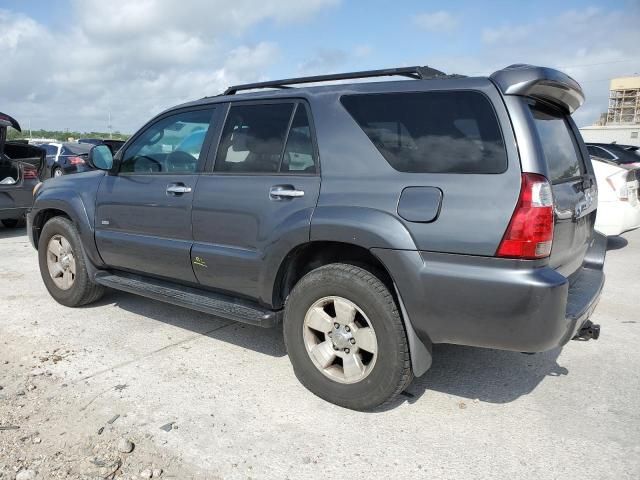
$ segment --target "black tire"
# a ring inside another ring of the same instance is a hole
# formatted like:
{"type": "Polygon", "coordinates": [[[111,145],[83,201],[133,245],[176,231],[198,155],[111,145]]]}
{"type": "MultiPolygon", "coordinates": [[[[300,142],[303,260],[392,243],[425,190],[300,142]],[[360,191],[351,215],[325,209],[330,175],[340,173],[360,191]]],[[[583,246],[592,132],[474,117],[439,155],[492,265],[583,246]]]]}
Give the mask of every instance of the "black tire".
{"type": "Polygon", "coordinates": [[[318,268],[307,274],[297,283],[286,301],[283,330],[286,347],[296,376],[303,385],[316,395],[332,403],[351,409],[365,411],[377,408],[391,401],[406,388],[413,378],[411,367],[408,343],[403,323],[395,301],[388,288],[375,276],[365,269],[352,265],[336,263],[318,268]],[[318,300],[329,296],[341,296],[357,305],[367,317],[375,331],[378,345],[377,359],[369,374],[356,383],[340,383],[326,376],[311,360],[303,339],[304,319],[309,308],[318,300]]]}
{"type": "Polygon", "coordinates": [[[21,225],[21,219],[5,219],[1,221],[1,222],[5,228],[16,228],[21,225]]]}
{"type": "Polygon", "coordinates": [[[42,279],[51,296],[60,304],[71,307],[81,306],[98,300],[103,295],[105,288],[92,282],[88,274],[80,237],[76,228],[68,218],[59,216],[51,219],[44,225],[38,244],[39,265],[42,279]],[[56,235],[61,235],[70,243],[75,262],[75,278],[70,289],[64,290],[57,286],[49,273],[47,262],[47,249],[51,238],[56,235]]]}

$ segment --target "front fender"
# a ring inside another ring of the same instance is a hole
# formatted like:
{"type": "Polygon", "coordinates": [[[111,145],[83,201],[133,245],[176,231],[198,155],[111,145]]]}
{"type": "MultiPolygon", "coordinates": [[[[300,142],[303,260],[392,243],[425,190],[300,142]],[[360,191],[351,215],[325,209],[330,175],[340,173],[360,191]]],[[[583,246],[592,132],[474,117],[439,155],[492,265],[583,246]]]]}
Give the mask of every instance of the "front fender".
{"type": "Polygon", "coordinates": [[[68,188],[54,188],[43,189],[39,192],[29,215],[30,239],[36,248],[41,227],[40,220],[42,215],[46,215],[46,211],[53,210],[64,212],[72,221],[78,230],[87,256],[94,265],[102,266],[103,262],[97,250],[94,237],[94,224],[95,202],[89,203],[77,192],[68,188]]]}

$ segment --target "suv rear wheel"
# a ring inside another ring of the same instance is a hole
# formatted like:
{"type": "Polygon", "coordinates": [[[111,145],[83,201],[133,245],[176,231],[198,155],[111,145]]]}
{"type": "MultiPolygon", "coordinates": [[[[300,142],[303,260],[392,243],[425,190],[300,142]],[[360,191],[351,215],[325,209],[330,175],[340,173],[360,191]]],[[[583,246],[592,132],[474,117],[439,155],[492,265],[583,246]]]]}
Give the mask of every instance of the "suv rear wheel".
{"type": "Polygon", "coordinates": [[[313,393],[328,401],[344,407],[359,410],[371,410],[391,400],[407,386],[412,378],[408,345],[405,330],[394,299],[389,290],[376,276],[360,267],[344,264],[330,264],[311,271],[297,283],[286,302],[284,322],[284,337],[288,353],[297,378],[313,393]]]}
{"type": "Polygon", "coordinates": [[[64,217],[54,217],[45,224],[39,239],[38,250],[40,272],[46,287],[53,298],[58,302],[66,306],[74,307],[90,303],[101,297],[104,291],[103,287],[93,283],[89,278],[78,232],[72,222],[64,217]]]}

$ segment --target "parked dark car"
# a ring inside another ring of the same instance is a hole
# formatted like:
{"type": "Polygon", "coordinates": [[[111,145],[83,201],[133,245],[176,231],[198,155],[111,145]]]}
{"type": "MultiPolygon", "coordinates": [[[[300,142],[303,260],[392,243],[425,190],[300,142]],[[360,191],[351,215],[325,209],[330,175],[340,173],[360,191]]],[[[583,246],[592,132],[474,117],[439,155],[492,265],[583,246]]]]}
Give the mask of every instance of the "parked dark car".
{"type": "Polygon", "coordinates": [[[587,148],[590,155],[597,158],[606,160],[615,164],[640,167],[640,147],[628,145],[621,145],[613,143],[587,143],[587,148]]]}
{"type": "Polygon", "coordinates": [[[33,203],[33,189],[39,182],[40,170],[44,162],[45,151],[22,140],[12,141],[6,141],[8,127],[12,127],[20,132],[20,127],[17,121],[8,115],[0,113],[0,221],[5,227],[12,228],[18,226],[33,203]]]}
{"type": "Polygon", "coordinates": [[[57,177],[62,175],[83,172],[93,169],[87,162],[87,157],[92,145],[90,144],[83,144],[71,142],[65,142],[61,143],[53,142],[54,143],[42,144],[40,147],[46,150],[46,165],[45,169],[47,177],[57,177]]]}
{"type": "Polygon", "coordinates": [[[368,410],[390,400],[430,367],[433,343],[448,343],[535,353],[559,347],[573,338],[597,338],[600,328],[589,321],[604,283],[605,237],[594,232],[597,190],[588,152],[570,115],[584,103],[580,85],[562,72],[518,64],[485,77],[450,76],[425,66],[284,80],[230,87],[224,94],[174,107],[153,118],[113,158],[105,145],[94,146],[87,161],[100,170],[46,182],[39,190],[28,221],[29,235],[38,252],[41,276],[52,297],[65,306],[93,303],[107,286],[253,325],[271,327],[283,321],[284,341],[297,378],[316,395],[347,408],[368,410]],[[411,79],[292,88],[306,83],[400,74],[411,79]]]}
{"type": "Polygon", "coordinates": [[[103,143],[103,140],[98,138],[80,138],[79,140],[78,138],[78,143],[82,143],[94,145],[99,145],[103,143]]]}
{"type": "Polygon", "coordinates": [[[125,141],[121,140],[109,139],[87,138],[82,138],[78,140],[78,143],[84,143],[94,145],[99,145],[103,144],[108,146],[112,152],[114,156],[120,148],[124,145],[125,141]]]}
{"type": "Polygon", "coordinates": [[[125,143],[126,142],[122,140],[106,139],[102,142],[109,147],[113,155],[115,155],[119,150],[125,143]]]}

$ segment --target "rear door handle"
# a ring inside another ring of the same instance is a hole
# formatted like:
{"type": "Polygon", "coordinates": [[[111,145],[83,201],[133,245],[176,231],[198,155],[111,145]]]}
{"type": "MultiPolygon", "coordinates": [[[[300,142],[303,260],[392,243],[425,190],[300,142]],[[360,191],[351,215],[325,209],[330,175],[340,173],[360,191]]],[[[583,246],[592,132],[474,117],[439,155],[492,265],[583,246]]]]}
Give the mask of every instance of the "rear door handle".
{"type": "Polygon", "coordinates": [[[168,185],[166,190],[167,194],[177,195],[181,195],[186,193],[190,193],[192,191],[191,187],[189,187],[181,183],[177,183],[175,184],[170,184],[168,185]]]}
{"type": "Polygon", "coordinates": [[[304,191],[295,189],[295,187],[291,185],[278,185],[271,187],[269,195],[272,200],[277,200],[304,197],[304,191]]]}

